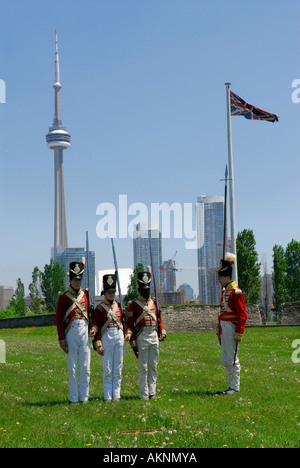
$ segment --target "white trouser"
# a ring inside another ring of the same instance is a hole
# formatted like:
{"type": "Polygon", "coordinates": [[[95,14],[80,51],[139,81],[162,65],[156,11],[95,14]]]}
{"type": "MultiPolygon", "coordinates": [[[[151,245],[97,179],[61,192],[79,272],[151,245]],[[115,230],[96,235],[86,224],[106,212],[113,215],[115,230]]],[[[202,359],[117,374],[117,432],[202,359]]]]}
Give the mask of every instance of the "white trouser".
{"type": "Polygon", "coordinates": [[[78,362],[79,360],[80,382],[80,401],[87,401],[89,396],[90,365],[90,343],[88,333],[88,324],[86,320],[73,319],[71,326],[66,336],[66,338],[68,345],[68,352],[67,357],[69,380],[69,398],[71,402],[78,402],[79,398],[78,391],[78,362]]]}
{"type": "Polygon", "coordinates": [[[157,332],[154,327],[144,327],[137,338],[138,356],[138,371],[139,381],[140,399],[147,399],[151,396],[155,395],[156,391],[157,373],[157,369],[159,357],[159,341],[157,332]]]}
{"type": "Polygon", "coordinates": [[[103,382],[104,400],[118,399],[120,398],[122,369],[125,347],[123,331],[117,327],[112,327],[107,329],[102,338],[102,344],[104,351],[104,355],[100,357],[103,369],[103,382]]]}
{"type": "Polygon", "coordinates": [[[240,387],[240,371],[241,369],[238,357],[236,357],[233,379],[232,377],[234,358],[235,353],[236,349],[236,343],[234,339],[235,335],[235,331],[236,327],[232,322],[226,321],[221,321],[220,323],[222,328],[221,341],[221,346],[222,354],[221,352],[222,360],[222,364],[225,368],[228,378],[228,383],[230,388],[239,391],[240,387]]]}

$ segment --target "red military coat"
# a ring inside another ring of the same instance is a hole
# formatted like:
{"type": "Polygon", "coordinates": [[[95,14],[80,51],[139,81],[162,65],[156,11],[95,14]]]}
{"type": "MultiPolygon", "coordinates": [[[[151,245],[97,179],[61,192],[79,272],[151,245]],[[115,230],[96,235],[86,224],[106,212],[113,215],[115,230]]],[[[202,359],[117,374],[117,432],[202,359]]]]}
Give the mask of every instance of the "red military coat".
{"type": "Polygon", "coordinates": [[[56,313],[56,323],[58,335],[58,339],[61,347],[66,345],[66,335],[74,319],[89,320],[88,313],[88,298],[86,292],[81,289],[77,293],[70,285],[69,289],[62,294],[60,294],[58,299],[56,313]]]}
{"type": "Polygon", "coordinates": [[[222,332],[220,324],[220,321],[230,321],[236,324],[236,334],[241,335],[244,333],[246,323],[247,319],[247,315],[244,296],[241,290],[233,280],[224,288],[221,298],[219,320],[217,334],[221,335],[222,332]]]}
{"type": "MultiPolygon", "coordinates": [[[[128,332],[132,331],[132,341],[135,341],[136,337],[141,331],[143,327],[147,326],[151,326],[157,328],[158,323],[157,314],[157,309],[156,302],[155,298],[150,298],[146,301],[141,295],[128,304],[128,332]],[[147,310],[149,311],[147,314],[147,310]]],[[[166,335],[166,333],[162,319],[160,317],[160,325],[161,335],[166,335]]]]}
{"type": "Polygon", "coordinates": [[[123,314],[121,310],[120,302],[114,300],[112,304],[105,298],[103,303],[99,304],[95,310],[94,316],[93,316],[91,324],[92,327],[96,332],[93,342],[94,348],[97,349],[97,347],[102,346],[101,339],[108,327],[117,325],[122,331],[124,328],[124,322],[125,322],[123,314]]]}

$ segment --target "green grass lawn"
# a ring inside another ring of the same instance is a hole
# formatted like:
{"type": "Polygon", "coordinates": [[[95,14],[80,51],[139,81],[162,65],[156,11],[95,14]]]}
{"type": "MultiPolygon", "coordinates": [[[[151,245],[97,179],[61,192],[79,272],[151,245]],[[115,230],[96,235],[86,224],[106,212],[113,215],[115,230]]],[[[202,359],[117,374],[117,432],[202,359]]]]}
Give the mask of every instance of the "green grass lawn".
{"type": "Polygon", "coordinates": [[[141,401],[139,397],[136,358],[127,343],[124,362],[121,401],[108,403],[103,402],[102,370],[99,356],[92,350],[90,400],[87,405],[68,405],[68,381],[66,355],[59,349],[55,327],[0,330],[0,338],[6,342],[6,364],[0,364],[0,448],[42,447],[53,448],[59,447],[152,448],[239,447],[244,448],[299,447],[300,416],[299,411],[299,376],[300,364],[292,363],[293,341],[300,338],[300,327],[247,329],[238,355],[242,366],[240,393],[231,397],[214,396],[215,391],[227,389],[225,372],[221,364],[221,351],[215,333],[170,334],[161,346],[157,392],[157,400],[141,401]]]}

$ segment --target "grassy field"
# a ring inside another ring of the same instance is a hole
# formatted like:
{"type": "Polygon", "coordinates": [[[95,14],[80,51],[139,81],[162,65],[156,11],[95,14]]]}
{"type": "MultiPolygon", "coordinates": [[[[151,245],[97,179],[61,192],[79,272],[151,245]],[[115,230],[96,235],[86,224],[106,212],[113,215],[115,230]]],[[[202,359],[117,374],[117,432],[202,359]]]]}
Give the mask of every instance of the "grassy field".
{"type": "Polygon", "coordinates": [[[292,362],[292,342],[300,337],[300,328],[271,328],[247,329],[239,353],[242,368],[240,393],[232,397],[215,397],[215,391],[227,389],[224,369],[221,365],[221,351],[214,333],[170,334],[161,345],[157,399],[146,402],[140,400],[137,382],[137,361],[127,343],[123,371],[121,402],[103,403],[102,370],[99,356],[92,350],[90,401],[87,405],[68,405],[68,382],[66,357],[58,346],[55,327],[25,329],[0,330],[0,339],[6,342],[6,364],[0,364],[0,448],[25,447],[133,448],[154,447],[173,448],[216,447],[231,448],[236,447],[249,448],[299,447],[300,416],[299,411],[299,377],[300,365],[292,362]]]}

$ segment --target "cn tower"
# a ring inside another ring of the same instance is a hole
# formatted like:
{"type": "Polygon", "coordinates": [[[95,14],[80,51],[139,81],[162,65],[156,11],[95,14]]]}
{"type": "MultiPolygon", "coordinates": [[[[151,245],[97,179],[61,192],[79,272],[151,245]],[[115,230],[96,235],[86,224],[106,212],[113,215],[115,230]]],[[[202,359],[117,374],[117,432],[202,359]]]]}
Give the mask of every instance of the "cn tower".
{"type": "Polygon", "coordinates": [[[63,157],[63,151],[69,148],[71,137],[66,128],[62,127],[60,104],[60,90],[61,88],[59,72],[59,59],[58,50],[57,31],[55,31],[55,81],[53,86],[55,95],[55,110],[53,123],[46,136],[47,146],[54,151],[54,169],[55,191],[54,222],[54,245],[53,254],[64,251],[68,246],[66,215],[65,197],[64,180],[63,157]]]}

